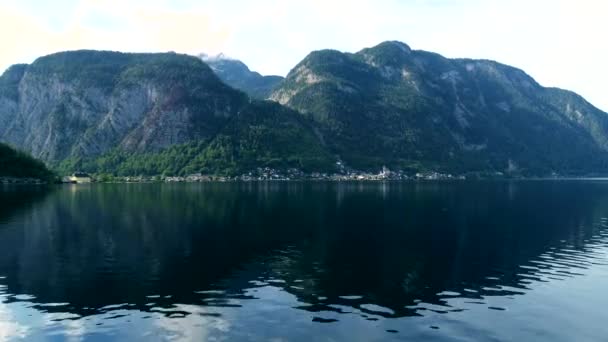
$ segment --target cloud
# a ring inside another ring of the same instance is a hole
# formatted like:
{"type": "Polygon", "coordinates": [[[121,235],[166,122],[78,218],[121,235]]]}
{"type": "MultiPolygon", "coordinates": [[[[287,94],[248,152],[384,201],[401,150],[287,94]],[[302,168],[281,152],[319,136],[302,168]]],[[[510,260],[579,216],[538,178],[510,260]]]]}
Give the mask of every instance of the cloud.
{"type": "Polygon", "coordinates": [[[44,37],[46,34],[44,27],[34,18],[16,9],[5,6],[0,6],[0,42],[2,40],[3,48],[0,54],[0,68],[5,68],[11,64],[23,59],[42,50],[39,46],[32,44],[35,40],[40,43],[45,43],[45,40],[39,41],[38,37],[44,37]]]}
{"type": "Polygon", "coordinates": [[[184,0],[58,0],[41,4],[32,0],[23,0],[11,6],[0,4],[0,39],[4,45],[0,56],[0,70],[15,62],[29,62],[38,56],[62,50],[87,48],[142,52],[146,51],[173,51],[192,54],[203,52],[214,54],[222,52],[245,61],[252,69],[267,74],[285,74],[312,50],[328,48],[354,52],[386,40],[402,40],[413,48],[434,51],[450,57],[464,57],[492,59],[524,69],[544,85],[561,87],[577,91],[603,109],[608,109],[608,98],[602,91],[604,80],[608,79],[608,69],[602,67],[608,57],[608,45],[603,43],[608,27],[608,2],[601,0],[440,0],[256,0],[207,1],[184,0]]]}
{"type": "Polygon", "coordinates": [[[213,335],[223,335],[229,333],[232,327],[229,320],[224,317],[226,313],[222,316],[209,316],[208,308],[202,306],[198,306],[182,304],[175,304],[173,310],[190,313],[186,316],[178,319],[167,317],[163,315],[155,315],[154,325],[160,329],[162,335],[173,341],[199,341],[224,340],[213,335]]]}
{"type": "Polygon", "coordinates": [[[9,341],[20,339],[24,339],[28,336],[30,332],[30,328],[22,324],[15,319],[14,315],[9,306],[4,303],[0,303],[0,342],[9,341]]]}
{"type": "Polygon", "coordinates": [[[60,51],[80,49],[98,49],[140,52],[171,51],[194,54],[203,50],[220,52],[231,33],[229,28],[214,21],[211,14],[202,9],[188,10],[178,10],[113,0],[102,1],[98,0],[84,0],[65,15],[66,19],[63,25],[58,26],[49,18],[41,18],[17,6],[0,5],[0,40],[4,46],[0,58],[0,68],[3,69],[16,62],[30,62],[38,56],[60,51]]]}

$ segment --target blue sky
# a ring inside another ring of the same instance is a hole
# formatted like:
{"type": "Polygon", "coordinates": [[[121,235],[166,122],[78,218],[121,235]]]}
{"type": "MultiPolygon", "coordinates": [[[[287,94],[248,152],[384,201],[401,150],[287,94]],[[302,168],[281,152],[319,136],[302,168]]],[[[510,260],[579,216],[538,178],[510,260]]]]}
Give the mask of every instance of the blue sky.
{"type": "Polygon", "coordinates": [[[437,52],[449,57],[464,57],[493,59],[522,68],[544,85],[574,90],[602,109],[608,110],[608,97],[604,83],[608,76],[608,69],[602,65],[608,60],[608,45],[604,36],[608,30],[608,1],[600,0],[310,0],[226,0],[222,1],[166,0],[131,1],[127,0],[0,0],[0,37],[3,47],[0,57],[0,70],[18,62],[31,62],[38,56],[58,51],[84,48],[129,51],[174,51],[192,54],[204,52],[214,54],[222,52],[246,62],[251,68],[266,74],[285,74],[312,50],[330,48],[353,52],[386,40],[401,40],[413,48],[437,52]]]}

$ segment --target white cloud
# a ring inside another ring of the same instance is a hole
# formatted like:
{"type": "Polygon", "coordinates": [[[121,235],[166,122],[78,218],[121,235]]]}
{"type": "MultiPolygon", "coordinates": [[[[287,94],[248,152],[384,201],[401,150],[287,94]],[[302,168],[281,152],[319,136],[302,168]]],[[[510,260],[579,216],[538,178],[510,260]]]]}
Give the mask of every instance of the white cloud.
{"type": "Polygon", "coordinates": [[[0,56],[0,67],[4,68],[18,62],[30,62],[38,56],[64,50],[85,49],[97,49],[131,51],[174,51],[194,54],[202,49],[222,51],[222,46],[230,32],[228,28],[214,21],[212,15],[202,10],[175,10],[149,5],[142,6],[137,4],[114,0],[83,0],[64,15],[66,19],[63,25],[56,26],[51,18],[39,17],[18,6],[0,5],[0,39],[3,43],[3,50],[0,56]]]}
{"type": "Polygon", "coordinates": [[[604,43],[604,35],[608,30],[608,2],[601,0],[390,0],[268,0],[248,1],[142,0],[130,1],[108,0],[60,0],[53,2],[54,8],[38,9],[33,0],[23,0],[12,5],[0,5],[0,39],[3,43],[3,50],[0,54],[0,69],[16,62],[29,62],[37,56],[60,50],[86,48],[132,51],[174,51],[195,54],[201,52],[216,54],[220,52],[242,59],[254,69],[265,73],[284,74],[312,50],[331,48],[353,52],[386,40],[402,40],[414,48],[438,52],[450,57],[488,58],[520,67],[547,86],[557,86],[577,91],[602,108],[608,111],[608,99],[603,90],[608,71],[602,64],[608,59],[608,45],[604,43]]]}
{"type": "Polygon", "coordinates": [[[12,312],[8,306],[4,303],[0,303],[0,342],[16,340],[17,339],[24,339],[28,336],[30,332],[30,328],[22,324],[16,320],[12,312]]]}
{"type": "Polygon", "coordinates": [[[231,328],[230,322],[225,318],[221,316],[204,316],[208,313],[206,307],[182,304],[177,304],[174,309],[189,313],[189,315],[180,319],[171,318],[161,315],[157,315],[154,321],[154,325],[161,329],[163,335],[173,341],[197,341],[220,340],[212,335],[219,334],[225,334],[229,332],[231,328]]]}

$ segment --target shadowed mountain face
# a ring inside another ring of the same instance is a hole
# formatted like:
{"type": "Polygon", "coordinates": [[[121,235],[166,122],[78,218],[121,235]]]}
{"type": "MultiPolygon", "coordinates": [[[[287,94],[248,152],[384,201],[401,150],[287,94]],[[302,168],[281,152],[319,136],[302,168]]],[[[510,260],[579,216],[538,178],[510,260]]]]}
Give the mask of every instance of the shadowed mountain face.
{"type": "Polygon", "coordinates": [[[40,58],[30,65],[14,65],[0,77],[0,141],[8,143],[64,170],[81,170],[129,175],[182,174],[192,172],[235,174],[259,167],[294,167],[310,171],[334,171],[335,160],[341,159],[347,167],[376,171],[384,166],[407,171],[432,170],[455,172],[498,172],[516,175],[581,174],[608,173],[608,115],[571,92],[541,86],[521,70],[491,61],[447,58],[428,52],[412,50],[401,42],[386,42],[353,54],[329,50],[313,52],[294,68],[285,80],[252,73],[242,62],[221,58],[207,59],[210,67],[197,57],[174,54],[130,54],[100,51],[77,51],[60,53],[40,58]],[[246,94],[233,88],[244,90],[253,98],[270,98],[280,104],[250,100],[246,94]]]}
{"type": "Polygon", "coordinates": [[[353,54],[329,50],[313,52],[294,68],[271,98],[314,119],[322,131],[330,148],[344,159],[346,163],[359,168],[376,167],[382,163],[396,167],[434,167],[460,171],[479,170],[531,173],[605,171],[608,136],[608,115],[594,107],[576,94],[562,90],[542,87],[523,71],[491,61],[462,59],[448,59],[434,53],[412,50],[401,42],[386,42],[353,54]]]}
{"type": "Polygon", "coordinates": [[[52,179],[53,175],[51,171],[49,171],[43,163],[22,152],[16,150],[4,144],[0,143],[0,178],[4,177],[17,178],[33,178],[47,181],[52,179]]]}
{"type": "Polygon", "coordinates": [[[229,85],[246,93],[254,98],[263,100],[268,98],[274,90],[282,82],[284,78],[280,76],[263,76],[257,72],[251,71],[242,61],[226,58],[221,55],[217,57],[210,57],[202,55],[201,57],[213,70],[222,81],[229,85]]]}

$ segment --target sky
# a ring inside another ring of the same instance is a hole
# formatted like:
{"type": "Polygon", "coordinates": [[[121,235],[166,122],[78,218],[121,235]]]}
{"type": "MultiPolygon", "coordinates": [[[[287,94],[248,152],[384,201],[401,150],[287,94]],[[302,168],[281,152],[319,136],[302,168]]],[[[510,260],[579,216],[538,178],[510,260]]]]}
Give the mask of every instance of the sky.
{"type": "Polygon", "coordinates": [[[262,73],[284,75],[311,51],[328,48],[351,52],[355,52],[387,40],[400,40],[414,49],[433,51],[448,57],[461,57],[491,59],[523,69],[543,85],[573,90],[604,111],[608,111],[608,93],[605,85],[608,75],[604,62],[608,60],[608,47],[605,36],[608,32],[608,1],[602,0],[330,0],[132,0],[0,0],[0,71],[15,63],[29,63],[40,56],[59,51],[81,49],[97,49],[136,52],[159,52],[172,51],[191,54],[224,54],[244,61],[252,69],[262,73]]]}

